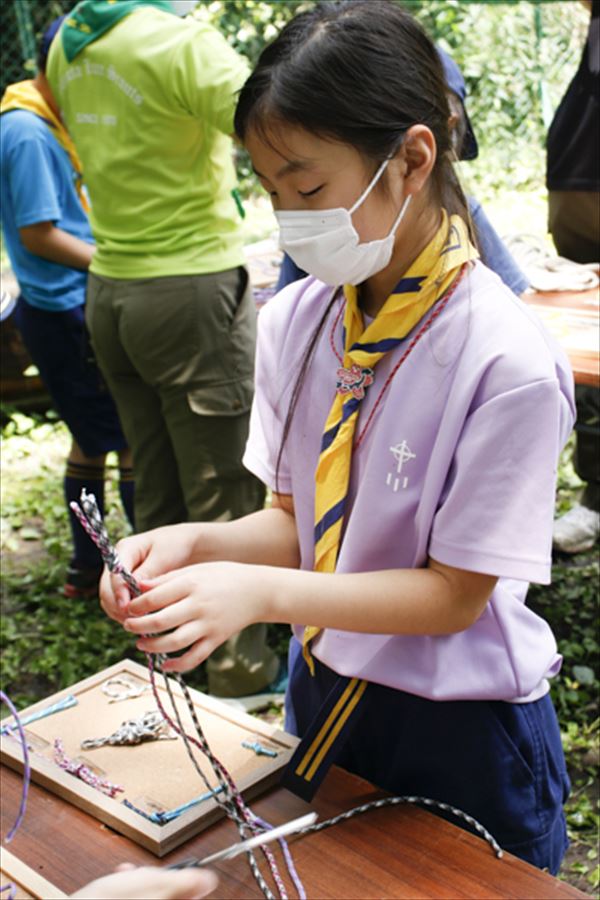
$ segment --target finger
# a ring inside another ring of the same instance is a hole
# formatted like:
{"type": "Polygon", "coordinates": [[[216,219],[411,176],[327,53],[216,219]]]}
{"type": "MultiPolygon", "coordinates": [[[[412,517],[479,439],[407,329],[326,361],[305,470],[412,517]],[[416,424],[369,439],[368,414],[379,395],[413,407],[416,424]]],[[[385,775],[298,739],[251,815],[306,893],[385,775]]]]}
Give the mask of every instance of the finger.
{"type": "Polygon", "coordinates": [[[157,896],[169,900],[186,900],[206,897],[217,887],[218,879],[215,873],[210,870],[191,868],[177,871],[159,870],[153,870],[154,891],[151,896],[157,896]]]}
{"type": "Polygon", "coordinates": [[[127,611],[131,617],[146,615],[168,606],[188,596],[194,585],[190,580],[183,578],[171,580],[167,583],[151,588],[132,600],[127,611]]]}
{"type": "Polygon", "coordinates": [[[156,653],[171,653],[180,651],[191,646],[203,637],[200,623],[193,621],[185,624],[168,634],[157,637],[146,637],[139,639],[136,643],[136,647],[143,652],[156,653]]]}
{"type": "Polygon", "coordinates": [[[99,590],[100,602],[103,610],[109,617],[120,621],[122,617],[119,608],[119,588],[106,568],[101,577],[99,585],[99,590]]]}
{"type": "Polygon", "coordinates": [[[147,558],[152,547],[152,540],[149,532],[140,532],[142,533],[133,534],[120,539],[116,545],[116,550],[120,559],[126,568],[131,569],[140,567],[147,558]]]}
{"type": "Polygon", "coordinates": [[[197,570],[199,568],[199,564],[195,564],[188,566],[183,566],[179,568],[175,568],[165,572],[146,577],[146,582],[152,587],[165,583],[183,575],[188,574],[193,570],[197,570]]]}
{"type": "Polygon", "coordinates": [[[147,636],[159,635],[192,621],[197,620],[199,614],[194,611],[193,601],[188,597],[182,599],[152,613],[142,616],[128,616],[123,623],[124,629],[132,633],[147,636]]]}
{"type": "Polygon", "coordinates": [[[187,672],[196,667],[206,659],[211,653],[215,647],[215,643],[207,639],[201,639],[186,653],[178,657],[172,657],[162,663],[163,670],[167,672],[187,672]]]}

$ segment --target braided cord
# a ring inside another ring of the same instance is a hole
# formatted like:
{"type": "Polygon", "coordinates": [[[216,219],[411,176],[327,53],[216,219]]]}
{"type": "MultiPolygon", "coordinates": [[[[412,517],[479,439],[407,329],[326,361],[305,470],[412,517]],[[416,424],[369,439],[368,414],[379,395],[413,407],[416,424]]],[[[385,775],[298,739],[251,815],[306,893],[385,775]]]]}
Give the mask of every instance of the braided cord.
{"type": "Polygon", "coordinates": [[[382,798],[354,808],[327,820],[318,822],[302,829],[297,833],[302,834],[320,831],[363,813],[376,809],[403,804],[421,805],[442,810],[464,821],[486,840],[498,858],[502,858],[503,852],[497,841],[484,826],[471,816],[459,809],[449,804],[424,797],[407,795],[382,798]]]}
{"type": "Polygon", "coordinates": [[[4,703],[9,709],[14,720],[15,726],[18,732],[23,754],[23,782],[22,793],[19,810],[16,821],[5,839],[5,843],[10,843],[20,826],[26,811],[29,786],[31,778],[31,770],[28,745],[22,721],[15,707],[9,697],[0,689],[0,702],[4,703]]]}
{"type": "MultiPolygon", "coordinates": [[[[197,737],[186,734],[169,680],[162,667],[165,655],[146,653],[153,695],[159,710],[169,725],[181,736],[191,761],[208,790],[214,790],[195,758],[191,744],[195,745],[207,758],[223,792],[223,797],[215,796],[215,800],[222,808],[227,816],[235,822],[242,839],[246,838],[248,828],[252,834],[262,833],[265,829],[247,807],[232,777],[220,761],[212,753],[199,722],[189,691],[180,673],[172,673],[181,689],[193,722],[197,737]],[[160,698],[155,676],[156,671],[163,675],[165,686],[176,722],[168,715],[160,698]]],[[[73,501],[70,506],[84,528],[99,550],[105,563],[111,572],[123,578],[133,596],[138,596],[143,592],[133,576],[124,566],[109,537],[93,494],[88,494],[83,490],[81,496],[81,508],[73,501]]],[[[268,846],[261,849],[267,860],[274,880],[282,900],[288,900],[286,888],[279,874],[274,856],[268,846]]],[[[250,867],[261,891],[267,900],[276,900],[260,871],[252,851],[248,851],[247,855],[250,867]]]]}
{"type": "MultiPolygon", "coordinates": [[[[146,653],[153,695],[159,710],[168,724],[181,736],[192,764],[208,790],[213,793],[214,789],[193,753],[192,744],[202,752],[209,762],[223,795],[213,794],[215,800],[237,827],[241,838],[246,838],[248,830],[255,835],[273,827],[252,813],[246,804],[228,771],[212,752],[199,721],[188,687],[180,673],[172,673],[182,692],[192,719],[197,736],[190,736],[185,731],[169,680],[162,666],[165,655],[146,653]],[[175,721],[167,713],[160,697],[155,677],[157,672],[162,674],[175,721]]],[[[323,830],[371,810],[402,804],[419,805],[444,811],[465,822],[485,840],[499,859],[504,854],[495,838],[476,819],[452,805],[429,798],[409,795],[382,798],[354,808],[329,819],[301,829],[299,835],[323,830]]],[[[111,572],[121,576],[134,596],[140,596],[141,590],[133,575],[126,570],[108,536],[93,495],[82,491],[81,500],[83,512],[75,501],[69,505],[91,538],[98,547],[105,563],[111,572]]],[[[252,873],[266,900],[276,900],[262,875],[252,851],[248,851],[247,856],[252,873]]],[[[293,882],[301,900],[305,900],[306,896],[303,886],[296,872],[287,843],[281,838],[280,844],[293,882]]],[[[271,851],[266,846],[262,848],[282,900],[287,900],[287,893],[271,851]]],[[[455,284],[422,330],[426,330],[432,319],[440,313],[454,291],[455,284]]],[[[190,860],[188,866],[201,865],[201,860],[190,860]]],[[[360,440],[369,424],[370,418],[358,439],[360,440]]],[[[412,349],[416,340],[410,344],[406,356],[412,349]]]]}

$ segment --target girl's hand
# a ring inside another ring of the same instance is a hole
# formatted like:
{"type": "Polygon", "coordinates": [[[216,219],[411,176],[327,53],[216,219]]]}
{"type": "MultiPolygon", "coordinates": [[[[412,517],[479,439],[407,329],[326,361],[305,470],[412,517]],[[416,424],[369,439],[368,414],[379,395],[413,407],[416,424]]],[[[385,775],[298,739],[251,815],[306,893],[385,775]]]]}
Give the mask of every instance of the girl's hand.
{"type": "Polygon", "coordinates": [[[164,670],[184,672],[197,666],[230,636],[252,623],[265,621],[269,590],[269,568],[229,562],[211,562],[185,568],[146,582],[147,591],[129,603],[124,627],[135,634],[148,635],[137,640],[137,648],[145,652],[170,654],[185,651],[182,655],[164,662],[164,670]]]}
{"type": "Polygon", "coordinates": [[[85,886],[71,896],[74,900],[137,900],[186,900],[205,897],[215,889],[218,883],[215,873],[209,870],[200,868],[190,868],[177,871],[148,866],[139,868],[129,864],[123,864],[112,874],[98,879],[85,886]]]}
{"type": "MultiPolygon", "coordinates": [[[[118,543],[116,548],[124,567],[132,573],[138,582],[142,583],[172,570],[187,566],[194,561],[194,556],[198,542],[199,528],[198,524],[184,524],[160,528],[126,538],[118,543]]],[[[112,575],[106,568],[101,578],[99,590],[101,605],[109,617],[121,622],[129,615],[128,606],[131,599],[130,592],[126,584],[120,576],[112,575]]]]}

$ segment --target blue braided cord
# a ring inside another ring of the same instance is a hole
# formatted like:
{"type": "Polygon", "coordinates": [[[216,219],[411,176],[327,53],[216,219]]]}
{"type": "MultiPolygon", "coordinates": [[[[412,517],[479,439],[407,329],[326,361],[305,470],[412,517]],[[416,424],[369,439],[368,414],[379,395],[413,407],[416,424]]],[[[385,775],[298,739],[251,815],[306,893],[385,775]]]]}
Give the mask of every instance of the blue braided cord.
{"type": "MultiPolygon", "coordinates": [[[[24,726],[60,711],[77,705],[78,701],[73,695],[69,694],[60,701],[54,704],[37,711],[21,719],[21,725],[24,726]]],[[[16,726],[9,723],[0,728],[0,734],[4,734],[11,733],[16,726]]]]}
{"type": "Polygon", "coordinates": [[[121,802],[127,807],[138,813],[148,820],[156,824],[161,825],[165,824],[178,817],[187,810],[196,806],[203,802],[212,798],[216,794],[222,791],[223,787],[218,787],[199,796],[169,811],[148,813],[135,806],[132,802],[126,799],[121,802]]]}

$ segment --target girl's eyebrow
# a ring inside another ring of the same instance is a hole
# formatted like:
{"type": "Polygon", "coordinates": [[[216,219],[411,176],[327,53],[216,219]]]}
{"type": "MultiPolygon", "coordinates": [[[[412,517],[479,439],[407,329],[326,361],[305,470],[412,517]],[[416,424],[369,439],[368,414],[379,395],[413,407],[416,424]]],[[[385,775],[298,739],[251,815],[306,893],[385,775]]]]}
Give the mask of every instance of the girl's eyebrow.
{"type": "MultiPolygon", "coordinates": [[[[280,178],[295,171],[310,170],[314,164],[308,161],[290,160],[283,165],[281,169],[278,170],[275,177],[280,178]]],[[[255,175],[260,178],[266,178],[266,177],[252,166],[252,169],[255,175]]]]}

